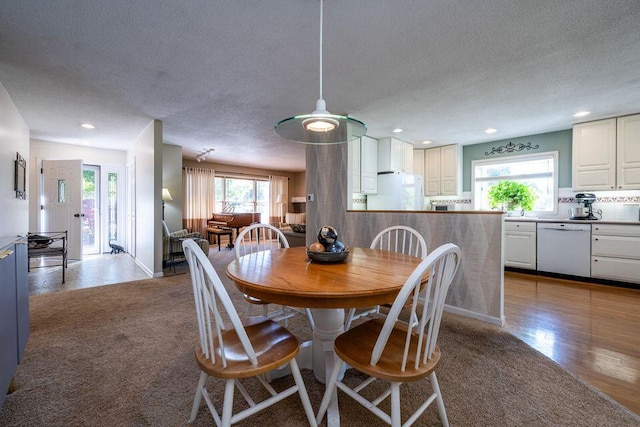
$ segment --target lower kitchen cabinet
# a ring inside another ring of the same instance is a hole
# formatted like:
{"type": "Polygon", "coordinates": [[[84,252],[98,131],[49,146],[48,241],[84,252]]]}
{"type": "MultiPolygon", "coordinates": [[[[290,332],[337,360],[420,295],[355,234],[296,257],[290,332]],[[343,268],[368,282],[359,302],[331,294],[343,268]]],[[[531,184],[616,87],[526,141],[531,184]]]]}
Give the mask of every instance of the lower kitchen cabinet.
{"type": "Polygon", "coordinates": [[[521,222],[505,221],[504,244],[504,266],[511,267],[536,270],[536,222],[521,222]]]}
{"type": "Polygon", "coordinates": [[[593,225],[592,230],[591,255],[591,277],[640,283],[640,226],[634,225],[626,225],[604,224],[602,225],[593,225]]]}

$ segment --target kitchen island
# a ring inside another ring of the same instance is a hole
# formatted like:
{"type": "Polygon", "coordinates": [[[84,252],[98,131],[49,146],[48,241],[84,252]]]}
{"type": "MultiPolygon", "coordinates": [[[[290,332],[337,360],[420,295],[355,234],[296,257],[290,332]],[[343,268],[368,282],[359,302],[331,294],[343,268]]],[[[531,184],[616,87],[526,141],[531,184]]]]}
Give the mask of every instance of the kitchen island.
{"type": "MultiPolygon", "coordinates": [[[[348,246],[356,246],[367,247],[380,230],[393,225],[405,225],[413,228],[423,235],[427,242],[429,253],[444,243],[453,243],[460,247],[462,252],[462,261],[460,269],[450,289],[446,302],[446,310],[499,325],[504,324],[503,268],[502,249],[503,213],[496,211],[346,211],[338,226],[341,240],[348,246]]],[[[315,240],[312,233],[307,235],[308,239],[315,240]]]]}

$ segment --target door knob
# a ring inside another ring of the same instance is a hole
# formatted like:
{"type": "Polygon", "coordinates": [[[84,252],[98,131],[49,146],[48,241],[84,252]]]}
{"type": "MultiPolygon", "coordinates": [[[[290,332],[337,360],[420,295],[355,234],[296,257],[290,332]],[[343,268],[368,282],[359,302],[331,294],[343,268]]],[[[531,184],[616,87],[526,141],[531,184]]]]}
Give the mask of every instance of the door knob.
{"type": "Polygon", "coordinates": [[[86,216],[83,214],[78,213],[74,214],[74,217],[79,218],[77,217],[82,217],[86,216]]]}

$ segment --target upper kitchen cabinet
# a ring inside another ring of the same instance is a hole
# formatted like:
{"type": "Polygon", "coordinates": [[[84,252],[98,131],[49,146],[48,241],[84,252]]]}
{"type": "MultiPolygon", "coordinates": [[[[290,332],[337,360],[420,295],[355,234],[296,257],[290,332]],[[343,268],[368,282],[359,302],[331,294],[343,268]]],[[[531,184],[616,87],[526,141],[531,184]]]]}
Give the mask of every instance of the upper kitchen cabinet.
{"type": "Polygon", "coordinates": [[[456,144],[424,150],[424,167],[423,171],[425,196],[452,195],[458,195],[461,191],[462,178],[461,180],[462,168],[461,163],[462,159],[461,146],[456,144]]]}
{"type": "Polygon", "coordinates": [[[377,140],[367,136],[362,137],[348,142],[349,176],[349,183],[350,193],[356,193],[375,194],[377,191],[377,179],[378,153],[377,140]]]}
{"type": "Polygon", "coordinates": [[[348,142],[348,158],[349,166],[348,185],[350,189],[350,193],[361,193],[361,139],[357,138],[348,142]]]}
{"type": "Polygon", "coordinates": [[[376,139],[366,136],[361,136],[361,192],[367,194],[377,194],[377,182],[378,146],[378,142],[376,139]]]}
{"type": "Polygon", "coordinates": [[[573,190],[589,190],[640,189],[640,115],[628,116],[578,124],[573,126],[573,190]]]}
{"type": "Polygon", "coordinates": [[[618,189],[640,189],[640,114],[636,115],[617,118],[617,183],[618,189]]]}
{"type": "Polygon", "coordinates": [[[378,140],[378,172],[401,171],[407,173],[413,173],[413,145],[407,142],[395,138],[387,137],[378,140]]]}

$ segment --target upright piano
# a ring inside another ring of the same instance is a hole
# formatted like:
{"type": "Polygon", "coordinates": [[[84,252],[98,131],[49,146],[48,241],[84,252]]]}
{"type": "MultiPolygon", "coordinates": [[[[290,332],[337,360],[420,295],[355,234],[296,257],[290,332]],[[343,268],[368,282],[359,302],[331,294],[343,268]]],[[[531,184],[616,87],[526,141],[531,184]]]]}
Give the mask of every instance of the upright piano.
{"type": "MultiPolygon", "coordinates": [[[[207,221],[207,228],[228,228],[236,230],[236,237],[241,228],[261,221],[261,212],[236,213],[213,213],[211,218],[207,221]]],[[[231,235],[228,247],[233,248],[233,235],[231,235]]]]}

